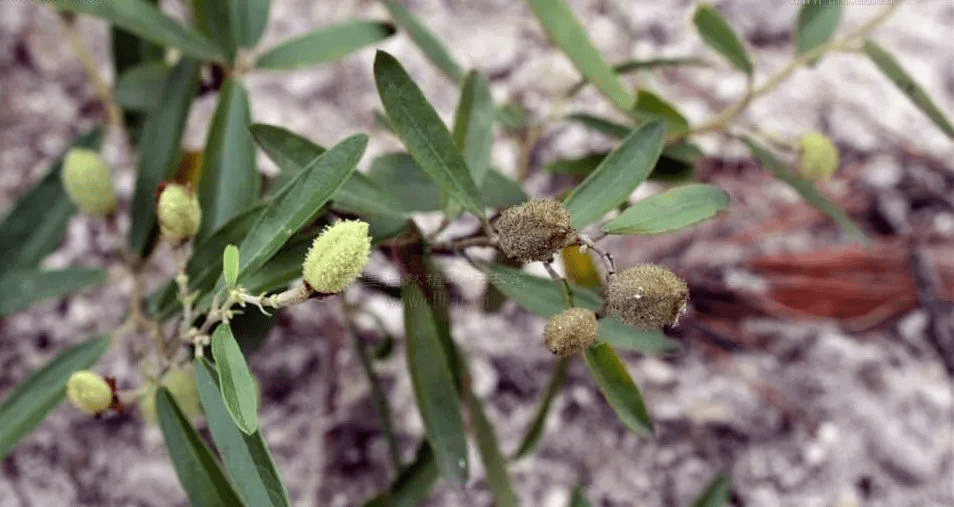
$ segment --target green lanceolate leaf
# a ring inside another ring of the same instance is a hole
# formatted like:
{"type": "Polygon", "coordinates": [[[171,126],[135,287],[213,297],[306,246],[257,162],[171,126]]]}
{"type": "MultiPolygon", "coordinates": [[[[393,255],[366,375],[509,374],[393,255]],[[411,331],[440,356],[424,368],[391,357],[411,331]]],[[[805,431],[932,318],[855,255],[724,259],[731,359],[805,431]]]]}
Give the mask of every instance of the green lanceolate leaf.
{"type": "Polygon", "coordinates": [[[585,363],[608,403],[616,413],[621,422],[633,431],[640,433],[653,433],[653,425],[640,393],[624,366],[619,360],[611,346],[605,343],[601,343],[584,350],[585,363]]]}
{"type": "MultiPolygon", "coordinates": [[[[141,148],[136,168],[136,180],[131,209],[130,246],[133,253],[146,256],[151,247],[156,227],[155,204],[155,193],[159,184],[173,175],[180,157],[180,144],[189,110],[199,86],[199,62],[184,58],[171,70],[159,96],[161,106],[148,114],[140,143],[141,148]]],[[[100,2],[76,2],[75,5],[98,5],[100,2]]]]}
{"type": "Polygon", "coordinates": [[[505,209],[526,202],[528,199],[521,185],[517,182],[495,169],[490,168],[484,176],[480,191],[482,200],[487,206],[497,209],[505,209]]]}
{"type": "Polygon", "coordinates": [[[66,396],[66,386],[70,376],[76,371],[91,368],[108,349],[109,341],[106,337],[94,337],[63,351],[41,368],[35,371],[26,379],[15,387],[0,404],[0,459],[5,458],[21,440],[38,426],[50,411],[54,409],[66,396]]]}
{"type": "Polygon", "coordinates": [[[571,217],[572,224],[575,228],[580,229],[598,220],[609,211],[625,201],[637,186],[643,182],[652,170],[662,153],[666,131],[664,123],[660,120],[653,120],[635,130],[624,139],[619,147],[612,151],[588,177],[569,194],[564,203],[571,217]]]}
{"type": "Polygon", "coordinates": [[[333,61],[343,57],[361,48],[381,41],[391,36],[396,30],[390,23],[369,21],[351,21],[343,24],[321,27],[303,35],[282,43],[259,57],[256,62],[256,67],[270,69],[291,69],[333,61]]]}
{"type": "Polygon", "coordinates": [[[270,7],[270,0],[231,0],[229,4],[230,10],[231,31],[238,46],[246,48],[254,48],[261,38],[268,20],[270,7]]]}
{"type": "MultiPolygon", "coordinates": [[[[41,180],[17,201],[0,223],[0,277],[8,270],[32,268],[36,266],[61,243],[70,219],[77,209],[66,196],[63,189],[60,175],[66,150],[52,164],[49,170],[41,180]]],[[[77,147],[96,149],[100,143],[101,133],[98,129],[73,139],[70,148],[77,147]]]]}
{"type": "Polygon", "coordinates": [[[202,222],[196,238],[200,242],[221,226],[253,205],[258,200],[260,179],[256,166],[254,144],[248,129],[251,119],[248,95],[241,83],[228,78],[220,91],[219,102],[213,117],[203,157],[203,164],[198,190],[198,194],[202,210],[202,222]]]}
{"type": "Polygon", "coordinates": [[[424,25],[419,22],[407,8],[403,6],[399,0],[382,0],[383,4],[388,11],[393,21],[403,28],[411,39],[424,53],[427,59],[453,81],[458,83],[464,80],[465,74],[461,67],[453,58],[443,45],[424,25]]]}
{"type": "Polygon", "coordinates": [[[558,159],[547,165],[545,169],[550,172],[574,175],[577,176],[589,176],[608,154],[608,152],[596,152],[573,158],[558,159]]]}
{"type": "Polygon", "coordinates": [[[479,400],[470,388],[464,388],[464,395],[470,418],[474,437],[486,474],[486,479],[494,498],[494,506],[499,507],[515,507],[519,504],[519,500],[514,490],[507,468],[508,462],[500,449],[494,427],[484,411],[479,400]]]}
{"type": "Polygon", "coordinates": [[[691,505],[691,507],[722,507],[728,504],[731,487],[731,483],[728,477],[721,474],[717,474],[691,505]]]}
{"type": "Polygon", "coordinates": [[[53,7],[98,17],[110,22],[144,39],[162,46],[170,46],[178,49],[188,56],[204,60],[223,61],[225,57],[221,49],[205,37],[161,12],[155,5],[143,0],[103,0],[91,1],[53,0],[49,2],[53,7]]]}
{"type": "Polygon", "coordinates": [[[682,229],[712,217],[729,204],[729,196],[724,191],[712,185],[704,184],[689,184],[664,191],[637,202],[625,210],[617,217],[604,224],[602,230],[609,234],[657,234],[682,229]]]}
{"type": "Polygon", "coordinates": [[[749,75],[753,74],[753,65],[741,41],[723,17],[712,5],[702,4],[697,8],[693,17],[693,21],[703,40],[713,49],[724,56],[739,70],[749,75]]]}
{"type": "Polygon", "coordinates": [[[841,4],[836,2],[824,3],[818,3],[806,2],[800,7],[794,32],[795,38],[795,49],[798,54],[804,54],[829,41],[836,31],[841,15],[841,4]]]}
{"type": "Polygon", "coordinates": [[[151,111],[159,105],[159,97],[155,91],[162,88],[167,79],[170,69],[168,65],[161,61],[154,61],[141,64],[127,70],[118,78],[114,91],[114,98],[121,107],[137,111],[151,111]]]}
{"type": "Polygon", "coordinates": [[[417,507],[427,498],[439,475],[439,470],[436,462],[434,453],[426,441],[421,443],[416,453],[414,461],[402,470],[388,490],[374,497],[364,504],[364,507],[417,507]]]}
{"type": "MultiPolygon", "coordinates": [[[[478,265],[478,268],[488,273],[490,283],[509,298],[528,310],[544,317],[549,317],[557,314],[564,310],[564,302],[562,290],[552,279],[532,275],[523,271],[498,264],[478,265]]],[[[623,323],[614,317],[607,317],[600,320],[599,339],[623,349],[656,355],[670,353],[678,349],[677,344],[657,330],[638,329],[623,323]]],[[[591,290],[571,285],[576,306],[596,310],[602,304],[598,294],[591,290]]]]}
{"type": "Polygon", "coordinates": [[[686,133],[689,129],[689,121],[671,104],[652,92],[644,90],[640,90],[637,95],[637,100],[633,110],[633,115],[642,120],[661,119],[665,121],[670,135],[678,135],[686,133]]]}
{"type": "Polygon", "coordinates": [[[587,36],[583,28],[567,5],[561,0],[527,0],[527,2],[553,42],[566,54],[581,73],[589,81],[620,110],[629,111],[633,103],[633,97],[622,85],[613,69],[607,64],[587,36]]]}
{"type": "Polygon", "coordinates": [[[33,269],[9,271],[0,276],[0,294],[5,294],[0,301],[0,318],[25,308],[37,302],[67,295],[90,285],[102,283],[106,280],[105,272],[101,269],[72,267],[59,270],[51,270],[33,269]]]}
{"type": "Polygon", "coordinates": [[[216,362],[219,383],[224,403],[236,425],[245,435],[250,435],[256,431],[258,427],[257,419],[258,403],[255,383],[241,350],[232,333],[230,326],[225,322],[216,327],[211,339],[212,352],[216,362]]]}
{"type": "Polygon", "coordinates": [[[568,507],[592,507],[592,505],[585,496],[585,490],[582,485],[579,485],[574,488],[569,501],[568,507]]]}
{"type": "Polygon", "coordinates": [[[484,213],[479,194],[465,160],[456,146],[450,133],[434,109],[428,102],[421,91],[396,59],[385,52],[378,51],[374,64],[374,75],[379,94],[391,124],[419,166],[446,192],[467,210],[479,217],[483,217],[484,213]]]}
{"type": "Polygon", "coordinates": [[[567,116],[568,120],[574,121],[579,123],[586,127],[609,136],[622,138],[632,132],[633,128],[629,126],[598,116],[585,113],[574,113],[567,116]]]}
{"type": "Polygon", "coordinates": [[[553,401],[564,385],[572,356],[558,358],[543,395],[538,404],[534,416],[513,456],[514,460],[523,457],[536,446],[543,434],[548,414],[553,401]]]}
{"type": "Polygon", "coordinates": [[[166,388],[160,387],[156,393],[156,408],[159,424],[174,467],[178,477],[193,507],[207,507],[240,506],[244,505],[220,468],[211,451],[176,404],[175,400],[166,388]]]}
{"type": "MultiPolygon", "coordinates": [[[[691,57],[676,57],[672,58],[657,58],[628,60],[612,66],[612,68],[616,73],[621,75],[636,72],[642,70],[650,70],[663,67],[680,66],[705,66],[706,64],[702,59],[691,57]]],[[[585,79],[572,86],[567,93],[568,96],[573,96],[588,83],[585,79]]]]}
{"type": "Polygon", "coordinates": [[[494,138],[493,128],[495,120],[495,107],[491,96],[488,81],[476,71],[471,71],[465,80],[455,117],[453,133],[454,140],[457,146],[463,154],[469,168],[474,182],[479,189],[490,166],[491,151],[494,138]]]}
{"type": "Polygon", "coordinates": [[[358,161],[366,149],[368,137],[363,134],[356,134],[342,141],[312,161],[280,192],[272,198],[240,246],[240,265],[239,280],[261,268],[287,241],[291,236],[305,225],[355,170],[358,161]]]}
{"type": "Polygon", "coordinates": [[[906,72],[893,55],[869,39],[863,46],[863,50],[881,71],[888,78],[949,137],[954,139],[954,128],[945,114],[941,111],[918,83],[906,72]]]}
{"type": "Polygon", "coordinates": [[[231,8],[232,0],[189,0],[194,24],[199,31],[217,45],[226,57],[227,62],[234,62],[236,54],[236,42],[231,21],[231,8]]]}
{"type": "Polygon", "coordinates": [[[389,193],[399,204],[402,209],[408,212],[441,210],[441,202],[439,189],[435,183],[420,167],[411,156],[405,153],[384,153],[373,160],[367,174],[379,188],[389,188],[389,193]]]}
{"type": "Polygon", "coordinates": [[[777,178],[791,186],[811,205],[834,220],[842,230],[863,244],[871,244],[866,235],[851,218],[846,215],[838,206],[818,191],[810,181],[792,172],[770,152],[752,139],[746,137],[744,141],[757,160],[777,178]]]}
{"type": "Polygon", "coordinates": [[[414,283],[406,283],[402,291],[402,297],[407,345],[407,361],[417,404],[423,420],[428,440],[433,450],[442,476],[457,487],[461,487],[465,484],[468,474],[466,441],[459,403],[452,376],[438,336],[438,330],[433,314],[421,290],[414,283]]]}
{"type": "Polygon", "coordinates": [[[215,366],[201,358],[196,365],[196,382],[198,393],[208,421],[209,430],[222,458],[226,470],[246,505],[268,507],[291,506],[287,491],[283,483],[260,430],[248,435],[239,430],[232,419],[224,403],[217,379],[218,373],[215,366]]]}

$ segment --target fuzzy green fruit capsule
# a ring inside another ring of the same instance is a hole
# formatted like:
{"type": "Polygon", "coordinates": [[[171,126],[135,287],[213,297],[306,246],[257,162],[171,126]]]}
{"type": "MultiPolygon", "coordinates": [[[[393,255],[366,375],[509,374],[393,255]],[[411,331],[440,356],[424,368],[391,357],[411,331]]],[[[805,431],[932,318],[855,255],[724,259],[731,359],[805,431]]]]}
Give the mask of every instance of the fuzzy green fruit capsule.
{"type": "Polygon", "coordinates": [[[800,152],[799,169],[804,176],[815,181],[827,181],[833,176],[839,166],[839,153],[837,148],[829,138],[820,132],[813,131],[804,135],[800,140],[800,152]]]}
{"type": "Polygon", "coordinates": [[[597,319],[593,311],[580,308],[570,308],[550,318],[544,327],[544,342],[547,348],[555,355],[566,356],[581,352],[596,342],[599,328],[597,319]]]}
{"type": "Polygon", "coordinates": [[[225,249],[223,253],[223,278],[229,288],[235,288],[237,282],[239,267],[239,249],[235,245],[229,244],[225,249]]]}
{"type": "Polygon", "coordinates": [[[679,317],[685,310],[688,300],[688,287],[686,282],[664,267],[653,264],[641,264],[630,268],[611,278],[608,284],[605,296],[608,313],[618,316],[625,322],[636,327],[647,328],[660,328],[666,325],[675,325],[679,317]]]}
{"type": "Polygon", "coordinates": [[[553,254],[571,242],[575,236],[575,232],[571,225],[570,216],[562,203],[548,198],[535,199],[503,211],[495,224],[499,234],[499,247],[508,256],[525,262],[534,261],[545,261],[551,258],[553,254]]]}
{"type": "Polygon", "coordinates": [[[63,187],[71,201],[83,212],[97,216],[104,216],[114,211],[117,205],[117,199],[110,176],[108,167],[96,151],[82,148],[73,148],[65,155],[61,176],[63,187]]]}
{"type": "MultiPolygon", "coordinates": [[[[198,395],[194,366],[191,364],[170,370],[161,378],[160,385],[168,389],[176,403],[188,419],[194,419],[203,412],[198,395]]],[[[144,418],[151,423],[155,423],[157,419],[155,402],[156,386],[152,386],[141,399],[139,405],[144,418]]]]}
{"type": "Polygon", "coordinates": [[[368,234],[369,224],[359,220],[342,220],[327,228],[315,239],[303,262],[303,278],[310,288],[318,293],[331,294],[339,292],[359,275],[367,263],[369,258],[371,239],[368,234]]]}
{"type": "Polygon", "coordinates": [[[198,199],[195,193],[185,186],[174,183],[166,183],[160,192],[157,201],[157,216],[163,237],[173,244],[179,244],[191,237],[197,232],[201,223],[201,210],[198,199]]]}
{"type": "Polygon", "coordinates": [[[112,405],[113,391],[109,384],[99,374],[86,370],[82,370],[73,373],[70,377],[67,384],[67,395],[74,406],[86,414],[94,416],[104,412],[112,405]]]}

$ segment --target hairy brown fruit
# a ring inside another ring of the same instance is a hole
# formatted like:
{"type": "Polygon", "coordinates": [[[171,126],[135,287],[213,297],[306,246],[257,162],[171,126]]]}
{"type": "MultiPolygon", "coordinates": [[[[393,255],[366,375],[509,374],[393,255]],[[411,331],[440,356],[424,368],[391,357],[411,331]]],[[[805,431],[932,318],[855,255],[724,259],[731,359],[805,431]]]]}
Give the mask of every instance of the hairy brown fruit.
{"type": "Polygon", "coordinates": [[[581,352],[596,342],[598,331],[598,323],[594,312],[586,309],[578,308],[570,308],[550,318],[544,329],[544,342],[548,349],[556,355],[565,356],[581,352]]]}
{"type": "Polygon", "coordinates": [[[569,214],[562,203],[548,198],[535,199],[503,211],[495,224],[499,234],[499,247],[509,257],[523,261],[546,261],[557,251],[568,244],[575,236],[575,232],[571,225],[569,214]]]}
{"type": "Polygon", "coordinates": [[[608,312],[619,317],[628,324],[643,328],[660,328],[666,325],[674,325],[685,309],[688,301],[688,287],[686,282],[664,267],[653,264],[641,264],[623,271],[609,281],[605,296],[608,312]]]}

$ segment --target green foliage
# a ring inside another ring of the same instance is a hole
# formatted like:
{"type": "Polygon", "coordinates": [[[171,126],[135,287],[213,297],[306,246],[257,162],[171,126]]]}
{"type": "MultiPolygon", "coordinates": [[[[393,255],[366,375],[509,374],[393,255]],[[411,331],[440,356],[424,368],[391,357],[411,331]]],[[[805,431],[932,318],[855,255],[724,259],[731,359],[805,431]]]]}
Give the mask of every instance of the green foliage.
{"type": "Polygon", "coordinates": [[[727,58],[734,67],[750,76],[753,74],[754,69],[749,56],[740,40],[731,27],[723,17],[713,6],[706,4],[700,4],[693,16],[693,21],[701,37],[711,48],[727,58]]]}

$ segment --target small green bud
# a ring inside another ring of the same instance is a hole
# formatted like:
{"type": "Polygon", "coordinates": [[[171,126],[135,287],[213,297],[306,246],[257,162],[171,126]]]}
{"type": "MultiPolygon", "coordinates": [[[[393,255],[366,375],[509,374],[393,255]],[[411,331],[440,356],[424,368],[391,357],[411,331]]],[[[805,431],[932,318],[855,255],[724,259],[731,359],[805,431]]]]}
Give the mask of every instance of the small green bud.
{"type": "Polygon", "coordinates": [[[686,282],[664,267],[653,264],[641,264],[630,268],[611,278],[608,284],[605,296],[608,312],[619,317],[628,324],[643,328],[660,328],[666,325],[675,325],[686,307],[688,300],[688,287],[686,282]]]}
{"type": "Polygon", "coordinates": [[[820,132],[812,131],[801,137],[800,144],[800,152],[799,169],[804,176],[815,181],[827,181],[833,176],[839,166],[839,153],[837,148],[829,138],[820,132]]]}
{"type": "Polygon", "coordinates": [[[594,312],[583,308],[570,308],[550,318],[544,328],[544,342],[547,348],[555,355],[566,356],[581,352],[596,342],[597,338],[599,325],[594,312]]]}
{"type": "Polygon", "coordinates": [[[174,183],[165,183],[161,189],[157,201],[157,216],[162,234],[170,243],[179,244],[191,237],[197,232],[201,223],[201,210],[197,196],[192,190],[182,185],[174,183]]]}
{"type": "Polygon", "coordinates": [[[112,405],[113,391],[109,384],[99,375],[86,369],[72,373],[67,384],[67,395],[74,406],[86,414],[94,416],[104,412],[112,405]]]}
{"type": "Polygon", "coordinates": [[[239,266],[239,249],[234,245],[230,244],[225,249],[223,255],[223,277],[226,283],[229,288],[235,288],[237,282],[239,266]]]}
{"type": "Polygon", "coordinates": [[[117,203],[117,199],[110,176],[108,167],[96,151],[80,148],[73,148],[66,154],[61,173],[62,184],[71,201],[82,211],[91,215],[104,216],[115,210],[117,203]]]}
{"type": "MultiPolygon", "coordinates": [[[[194,419],[201,414],[202,410],[197,391],[194,366],[189,364],[179,368],[170,369],[161,379],[160,385],[168,389],[176,403],[188,419],[194,419]]],[[[144,418],[151,423],[155,423],[157,419],[155,402],[156,386],[152,386],[141,399],[139,405],[144,418]]]]}
{"type": "Polygon", "coordinates": [[[368,234],[369,224],[359,220],[342,220],[327,228],[315,239],[303,262],[303,279],[317,293],[331,294],[339,292],[359,275],[367,263],[369,258],[371,239],[368,234]]]}
{"type": "Polygon", "coordinates": [[[546,261],[556,252],[571,242],[575,236],[575,232],[571,225],[570,216],[562,203],[548,198],[533,200],[504,210],[496,222],[499,238],[500,249],[509,257],[523,261],[546,261]]]}

